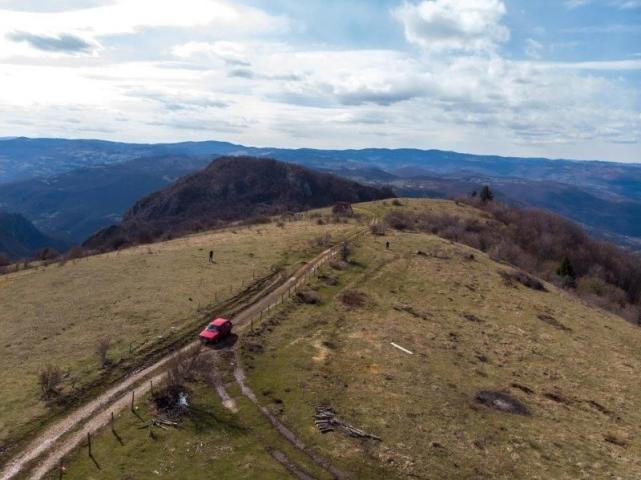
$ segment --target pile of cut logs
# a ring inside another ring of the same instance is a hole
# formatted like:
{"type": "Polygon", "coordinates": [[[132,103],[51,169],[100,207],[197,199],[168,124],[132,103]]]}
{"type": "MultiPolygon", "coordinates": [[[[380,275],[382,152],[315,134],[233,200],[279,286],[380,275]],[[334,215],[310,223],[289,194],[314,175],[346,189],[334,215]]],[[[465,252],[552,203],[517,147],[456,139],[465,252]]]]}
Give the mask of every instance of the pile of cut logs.
{"type": "Polygon", "coordinates": [[[381,438],[366,432],[344,422],[336,417],[336,412],[331,406],[325,405],[318,405],[316,408],[315,419],[315,423],[321,433],[326,433],[331,432],[337,429],[342,431],[348,435],[355,438],[368,438],[381,441],[381,438]]]}

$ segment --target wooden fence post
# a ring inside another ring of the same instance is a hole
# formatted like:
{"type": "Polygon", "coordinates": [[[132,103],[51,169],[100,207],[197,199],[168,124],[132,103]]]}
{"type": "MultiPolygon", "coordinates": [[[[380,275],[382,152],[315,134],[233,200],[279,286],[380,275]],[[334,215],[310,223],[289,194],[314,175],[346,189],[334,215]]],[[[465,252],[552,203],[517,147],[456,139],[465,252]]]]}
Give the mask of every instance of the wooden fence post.
{"type": "Polygon", "coordinates": [[[114,412],[112,410],[111,414],[111,418],[110,423],[112,432],[115,432],[114,416],[114,412]]]}
{"type": "Polygon", "coordinates": [[[134,412],[135,395],[135,391],[133,390],[132,389],[131,404],[131,411],[134,412]]]}

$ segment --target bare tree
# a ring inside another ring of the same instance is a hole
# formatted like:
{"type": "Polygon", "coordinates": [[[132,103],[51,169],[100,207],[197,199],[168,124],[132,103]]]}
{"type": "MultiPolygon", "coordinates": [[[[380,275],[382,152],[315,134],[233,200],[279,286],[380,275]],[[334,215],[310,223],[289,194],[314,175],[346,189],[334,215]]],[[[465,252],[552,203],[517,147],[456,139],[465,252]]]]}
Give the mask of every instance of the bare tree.
{"type": "Polygon", "coordinates": [[[105,368],[108,364],[108,353],[112,343],[110,337],[106,336],[99,339],[96,345],[96,354],[98,357],[101,368],[105,368]]]}
{"type": "Polygon", "coordinates": [[[61,369],[53,365],[49,365],[42,369],[39,374],[38,382],[42,392],[43,398],[50,399],[59,395],[60,393],[60,384],[62,381],[63,375],[61,369]]]}

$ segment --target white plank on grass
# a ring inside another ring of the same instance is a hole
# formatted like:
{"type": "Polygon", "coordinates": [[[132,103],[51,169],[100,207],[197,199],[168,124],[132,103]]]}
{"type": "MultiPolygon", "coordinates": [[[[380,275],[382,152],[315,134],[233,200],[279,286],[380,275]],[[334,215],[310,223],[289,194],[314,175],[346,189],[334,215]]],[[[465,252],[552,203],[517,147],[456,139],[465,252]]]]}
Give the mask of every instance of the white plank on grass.
{"type": "Polygon", "coordinates": [[[413,355],[413,352],[393,342],[391,342],[391,345],[400,350],[410,355],[413,355]]]}

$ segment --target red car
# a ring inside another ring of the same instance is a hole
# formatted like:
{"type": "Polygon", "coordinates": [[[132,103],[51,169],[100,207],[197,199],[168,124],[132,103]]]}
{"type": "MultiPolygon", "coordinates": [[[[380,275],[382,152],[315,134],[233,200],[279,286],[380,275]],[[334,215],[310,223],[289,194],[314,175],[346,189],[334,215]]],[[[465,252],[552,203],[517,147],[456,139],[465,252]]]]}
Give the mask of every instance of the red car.
{"type": "Polygon", "coordinates": [[[215,342],[223,338],[228,335],[231,331],[233,326],[231,321],[226,319],[218,318],[210,322],[210,323],[199,335],[199,337],[203,343],[215,342]]]}

